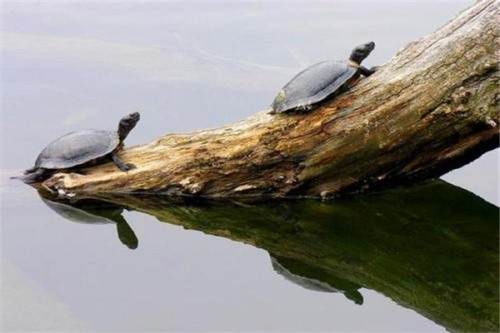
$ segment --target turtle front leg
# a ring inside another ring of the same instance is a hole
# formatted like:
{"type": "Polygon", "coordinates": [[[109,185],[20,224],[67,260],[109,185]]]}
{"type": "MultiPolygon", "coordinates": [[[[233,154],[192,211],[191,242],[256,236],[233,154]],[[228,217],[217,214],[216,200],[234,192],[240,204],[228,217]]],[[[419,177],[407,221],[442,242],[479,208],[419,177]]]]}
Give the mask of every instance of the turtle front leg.
{"type": "Polygon", "coordinates": [[[378,70],[379,66],[374,66],[369,69],[363,66],[361,66],[360,65],[359,70],[362,75],[367,77],[371,75],[376,71],[378,70]]]}
{"type": "Polygon", "coordinates": [[[135,169],[136,167],[134,164],[128,163],[123,162],[114,152],[111,155],[112,159],[114,163],[121,171],[126,172],[130,170],[135,169]]]}

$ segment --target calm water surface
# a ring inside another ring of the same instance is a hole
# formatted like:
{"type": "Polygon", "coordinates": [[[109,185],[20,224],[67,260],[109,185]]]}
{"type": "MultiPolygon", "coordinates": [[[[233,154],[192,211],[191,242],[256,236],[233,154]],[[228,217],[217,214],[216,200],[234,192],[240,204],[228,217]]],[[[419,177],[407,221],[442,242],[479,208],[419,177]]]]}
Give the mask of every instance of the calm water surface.
{"type": "Polygon", "coordinates": [[[79,128],[115,128],[121,115],[140,109],[142,120],[126,141],[130,145],[149,141],[164,133],[200,129],[236,121],[268,107],[278,89],[299,70],[315,62],[331,58],[344,59],[355,45],[374,39],[378,46],[366,62],[367,67],[385,62],[405,43],[430,33],[472,2],[436,3],[297,3],[293,4],[163,3],[4,3],[2,17],[2,251],[2,329],[7,330],[84,330],[88,331],[201,330],[261,330],[496,331],[498,324],[498,150],[488,153],[476,161],[443,177],[449,184],[441,181],[328,203],[310,201],[255,204],[236,202],[175,202],[153,197],[100,197],[65,203],[41,196],[31,187],[7,179],[9,175],[32,164],[40,149],[57,136],[79,128]]]}

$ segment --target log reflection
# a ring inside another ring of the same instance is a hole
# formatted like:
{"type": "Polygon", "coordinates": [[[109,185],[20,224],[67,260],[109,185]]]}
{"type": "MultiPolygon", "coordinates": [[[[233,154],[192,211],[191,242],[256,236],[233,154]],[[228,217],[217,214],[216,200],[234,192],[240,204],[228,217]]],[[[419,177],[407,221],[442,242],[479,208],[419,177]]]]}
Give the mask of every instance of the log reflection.
{"type": "Polygon", "coordinates": [[[341,292],[349,299],[358,304],[364,303],[359,288],[373,289],[385,295],[401,305],[412,309],[452,331],[497,331],[499,323],[498,208],[471,193],[441,181],[432,181],[408,188],[403,188],[352,198],[345,198],[327,203],[315,201],[285,201],[261,203],[186,201],[158,196],[107,196],[88,198],[73,202],[65,201],[81,210],[87,209],[81,203],[92,199],[95,215],[97,199],[108,209],[131,209],[154,216],[160,221],[249,244],[268,251],[276,271],[290,281],[305,288],[331,292],[341,292]]]}

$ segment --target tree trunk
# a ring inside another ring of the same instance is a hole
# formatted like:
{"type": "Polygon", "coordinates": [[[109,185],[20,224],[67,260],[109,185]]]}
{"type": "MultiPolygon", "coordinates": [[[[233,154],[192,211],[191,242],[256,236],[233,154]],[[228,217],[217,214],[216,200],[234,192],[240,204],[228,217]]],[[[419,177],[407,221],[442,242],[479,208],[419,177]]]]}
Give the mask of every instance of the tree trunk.
{"type": "Polygon", "coordinates": [[[195,195],[211,197],[244,196],[333,196],[435,177],[467,163],[499,145],[498,73],[497,60],[498,41],[497,37],[498,3],[493,0],[484,0],[475,4],[429,36],[408,44],[375,74],[361,80],[349,91],[340,95],[309,114],[289,114],[272,116],[263,111],[238,123],[220,128],[185,134],[168,134],[149,144],[124,149],[119,155],[123,160],[136,164],[138,168],[127,173],[119,171],[111,163],[89,168],[85,175],[70,173],[57,173],[44,182],[44,186],[69,193],[148,192],[176,195],[195,195]]]}

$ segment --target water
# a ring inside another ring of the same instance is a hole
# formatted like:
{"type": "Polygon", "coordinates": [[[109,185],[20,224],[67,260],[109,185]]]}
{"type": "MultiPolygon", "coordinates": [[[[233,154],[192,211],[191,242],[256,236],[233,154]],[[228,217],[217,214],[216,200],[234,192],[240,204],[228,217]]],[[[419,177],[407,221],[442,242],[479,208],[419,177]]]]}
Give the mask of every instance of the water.
{"type": "Polygon", "coordinates": [[[498,150],[442,177],[453,185],[437,182],[329,203],[307,201],[269,204],[172,202],[156,198],[106,197],[72,203],[43,201],[35,190],[6,178],[15,171],[30,166],[41,148],[57,136],[82,127],[115,128],[121,115],[140,109],[143,119],[126,140],[129,145],[150,141],[164,133],[200,129],[236,121],[267,107],[277,91],[298,69],[327,58],[345,58],[354,45],[374,39],[378,46],[366,62],[367,67],[385,62],[404,44],[431,32],[471,2],[423,3],[237,3],[64,3],[3,3],[2,194],[2,328],[6,330],[266,330],[493,331],[498,325],[498,150]]]}

